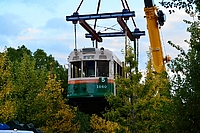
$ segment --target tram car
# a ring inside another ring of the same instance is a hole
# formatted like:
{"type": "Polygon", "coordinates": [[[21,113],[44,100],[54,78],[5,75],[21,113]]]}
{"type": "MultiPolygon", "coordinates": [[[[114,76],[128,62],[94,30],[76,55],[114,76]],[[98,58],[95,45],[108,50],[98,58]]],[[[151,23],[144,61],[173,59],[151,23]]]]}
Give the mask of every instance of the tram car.
{"type": "Polygon", "coordinates": [[[115,75],[122,75],[122,63],[113,52],[109,50],[102,47],[103,48],[91,48],[73,49],[75,50],[69,54],[68,60],[69,64],[68,65],[68,91],[67,96],[69,105],[78,106],[81,111],[88,113],[95,113],[101,110],[103,110],[106,105],[105,95],[116,94],[114,78],[115,78],[115,75]],[[97,110],[92,112],[92,108],[97,110]]]}

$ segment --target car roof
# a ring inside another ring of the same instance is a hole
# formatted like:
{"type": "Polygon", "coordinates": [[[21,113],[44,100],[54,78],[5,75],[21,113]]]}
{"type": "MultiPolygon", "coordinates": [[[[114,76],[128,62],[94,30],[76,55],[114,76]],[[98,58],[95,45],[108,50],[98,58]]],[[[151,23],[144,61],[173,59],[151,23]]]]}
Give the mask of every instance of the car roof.
{"type": "Polygon", "coordinates": [[[29,131],[21,130],[0,130],[0,133],[35,133],[33,131],[29,131]]]}

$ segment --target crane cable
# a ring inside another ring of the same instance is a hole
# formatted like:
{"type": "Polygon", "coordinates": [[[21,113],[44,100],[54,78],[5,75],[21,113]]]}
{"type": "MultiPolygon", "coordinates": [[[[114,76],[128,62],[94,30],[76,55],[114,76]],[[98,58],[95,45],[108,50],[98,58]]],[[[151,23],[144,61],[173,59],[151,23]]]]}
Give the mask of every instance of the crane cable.
{"type": "MultiPolygon", "coordinates": [[[[99,12],[101,0],[99,0],[98,3],[97,10],[96,14],[100,13],[99,12]]],[[[97,18],[96,20],[95,18],[94,29],[96,29],[97,18]]]]}
{"type": "Polygon", "coordinates": [[[139,60],[139,39],[137,37],[136,50],[136,61],[137,63],[136,68],[136,72],[138,72],[138,68],[139,60]]]}
{"type": "Polygon", "coordinates": [[[84,0],[81,0],[81,1],[76,11],[77,13],[80,8],[84,0]]]}
{"type": "MultiPolygon", "coordinates": [[[[74,46],[75,44],[75,49],[77,49],[77,38],[76,25],[77,22],[75,22],[74,25],[74,44],[75,42],[74,46]]],[[[81,0],[81,1],[76,11],[75,10],[75,14],[76,12],[77,14],[84,0],[81,0]]]]}
{"type": "Polygon", "coordinates": [[[126,9],[125,5],[123,0],[121,0],[123,8],[126,9]]]}
{"type": "MultiPolygon", "coordinates": [[[[128,4],[127,0],[125,0],[126,5],[129,11],[130,11],[130,8],[128,4]]],[[[131,18],[133,23],[135,27],[137,27],[135,22],[132,16],[131,18]]]]}
{"type": "MultiPolygon", "coordinates": [[[[126,9],[126,7],[125,6],[126,3],[126,5],[128,10],[130,11],[130,8],[127,1],[128,0],[122,0],[121,0],[123,8],[126,9]],[[125,1],[125,3],[125,4],[124,3],[124,1],[125,1]]],[[[133,23],[135,27],[137,27],[135,22],[132,16],[131,18],[133,23]]]]}
{"type": "MultiPolygon", "coordinates": [[[[135,59],[137,62],[138,65],[139,55],[139,39],[137,38],[138,39],[134,41],[137,41],[136,46],[137,47],[133,50],[136,51],[134,53],[136,54],[135,57],[136,55],[135,59]]],[[[121,0],[123,8],[126,9],[127,6],[128,10],[130,11],[130,8],[128,4],[127,0],[121,0]],[[125,8],[125,4],[127,5],[126,6],[125,8]],[[125,3],[124,5],[124,1],[125,3]]],[[[125,37],[125,49],[126,53],[125,51],[125,57],[126,55],[127,49],[126,51],[127,45],[127,39],[126,41],[127,37],[125,37]]],[[[130,17],[132,18],[132,21],[136,29],[137,26],[133,18],[134,17],[130,17]]],[[[125,36],[127,36],[127,32],[125,30],[125,36]]],[[[127,24],[127,21],[126,22],[127,24]]]]}
{"type": "Polygon", "coordinates": [[[74,41],[75,45],[75,49],[77,49],[77,39],[76,28],[76,24],[74,24],[74,31],[75,43],[74,41]]]}
{"type": "MultiPolygon", "coordinates": [[[[135,59],[137,63],[136,70],[136,72],[138,72],[138,68],[139,54],[139,38],[136,38],[135,42],[136,40],[136,49],[134,49],[134,50],[136,54],[135,57],[136,55],[135,59]]],[[[130,11],[130,8],[128,4],[127,0],[124,0],[129,11],[130,11]]],[[[135,22],[132,16],[131,18],[133,23],[136,29],[136,27],[137,27],[135,22]]]]}
{"type": "MultiPolygon", "coordinates": [[[[126,63],[127,51],[128,53],[127,48],[128,42],[127,29],[125,29],[124,33],[125,31],[125,48],[124,46],[125,52],[125,57],[124,55],[125,59],[125,65],[126,67],[126,63]]],[[[121,0],[121,2],[124,10],[125,9],[126,9],[125,5],[123,0],[121,0]]],[[[125,22],[127,25],[127,20],[125,22]]],[[[125,75],[127,76],[126,73],[125,75]]]]}
{"type": "MultiPolygon", "coordinates": [[[[96,14],[100,13],[99,12],[101,0],[98,1],[98,2],[96,14]]],[[[94,31],[96,28],[97,18],[96,20],[95,18],[94,27],[94,31]]],[[[96,48],[98,48],[98,45],[96,40],[96,48]]],[[[93,46],[94,48],[94,40],[92,40],[93,46]]]]}

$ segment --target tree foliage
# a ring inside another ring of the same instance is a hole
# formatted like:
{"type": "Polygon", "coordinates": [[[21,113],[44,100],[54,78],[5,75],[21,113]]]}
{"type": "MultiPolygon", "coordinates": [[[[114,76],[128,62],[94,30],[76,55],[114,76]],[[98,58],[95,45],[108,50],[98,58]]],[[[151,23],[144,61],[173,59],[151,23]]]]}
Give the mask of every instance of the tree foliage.
{"type": "Polygon", "coordinates": [[[35,66],[35,61],[30,59],[30,58],[31,57],[26,54],[24,54],[22,58],[21,62],[16,62],[14,67],[13,68],[13,73],[14,80],[12,81],[15,86],[14,85],[14,89],[12,93],[13,96],[12,96],[15,100],[17,104],[17,119],[21,122],[26,123],[30,121],[29,117],[35,113],[33,108],[37,108],[37,106],[33,106],[33,102],[35,98],[40,91],[42,91],[45,86],[46,76],[47,76],[45,72],[41,70],[40,71],[35,69],[34,64],[35,66]]]}
{"type": "Polygon", "coordinates": [[[51,72],[51,74],[55,74],[57,75],[56,78],[57,80],[61,80],[62,81],[61,84],[62,88],[64,88],[66,92],[67,90],[67,86],[68,86],[67,82],[68,78],[67,71],[63,66],[59,64],[57,60],[55,60],[55,58],[50,54],[48,57],[47,55],[43,50],[39,49],[38,49],[33,53],[33,57],[36,61],[35,66],[35,68],[39,69],[46,68],[46,70],[51,72]]]}
{"type": "Polygon", "coordinates": [[[12,76],[11,69],[11,62],[7,59],[6,54],[0,54],[0,123],[2,122],[6,122],[15,118],[16,116],[16,110],[15,105],[16,107],[16,103],[12,98],[13,87],[12,80],[13,80],[11,74],[12,76]]]}
{"type": "Polygon", "coordinates": [[[35,102],[36,106],[40,108],[36,114],[38,122],[37,123],[45,122],[44,123],[46,124],[43,124],[45,128],[43,128],[45,132],[53,133],[68,132],[78,132],[79,128],[79,124],[77,123],[73,123],[72,119],[73,120],[75,116],[75,110],[71,109],[68,105],[66,105],[64,99],[63,101],[62,93],[62,89],[60,85],[60,82],[56,81],[56,77],[52,78],[49,74],[47,83],[43,91],[36,96],[35,102]]]}
{"type": "Polygon", "coordinates": [[[23,59],[23,55],[26,54],[28,55],[31,60],[35,60],[35,69],[42,69],[48,72],[49,70],[51,73],[52,74],[56,74],[57,81],[59,80],[63,81],[61,83],[62,88],[66,89],[65,90],[63,93],[64,96],[67,90],[67,77],[68,79],[67,71],[63,66],[59,64],[57,60],[51,55],[46,55],[48,54],[43,51],[45,50],[39,49],[38,49],[33,53],[23,45],[20,48],[20,45],[17,49],[13,48],[7,48],[7,56],[11,62],[13,62],[15,67],[15,63],[18,62],[18,63],[22,61],[23,59]]]}
{"type": "Polygon", "coordinates": [[[200,111],[199,107],[200,105],[200,91],[199,87],[200,81],[199,79],[200,75],[200,30],[200,23],[199,21],[195,22],[184,21],[190,25],[189,29],[188,27],[188,32],[190,32],[191,36],[189,41],[186,40],[190,47],[188,51],[184,51],[181,47],[170,42],[169,43],[178,50],[180,51],[180,53],[172,62],[170,66],[173,72],[173,77],[171,81],[173,85],[175,107],[175,113],[176,119],[175,123],[177,131],[180,132],[199,132],[200,128],[199,129],[200,119],[199,115],[200,111]]]}
{"type": "MultiPolygon", "coordinates": [[[[76,111],[76,115],[74,119],[73,120],[74,123],[79,123],[80,129],[79,128],[79,133],[84,133],[89,132],[87,133],[93,132],[93,130],[91,126],[90,127],[91,116],[88,114],[84,114],[86,113],[81,112],[78,110],[76,111]]],[[[75,108],[77,109],[79,108],[75,108]]]]}
{"type": "Polygon", "coordinates": [[[4,52],[0,54],[0,122],[6,122],[10,120],[17,120],[25,124],[30,123],[34,123],[35,127],[40,127],[46,132],[53,132],[51,133],[60,132],[78,132],[80,128],[79,125],[79,121],[74,121],[76,113],[76,111],[73,107],[69,107],[64,99],[62,94],[64,90],[61,85],[61,81],[56,77],[56,73],[54,74],[50,71],[47,70],[47,67],[36,68],[36,59],[31,55],[27,55],[27,53],[22,51],[22,57],[19,55],[20,59],[8,56],[7,55],[8,52],[4,52]],[[8,59],[12,58],[12,62],[8,59]]]}
{"type": "Polygon", "coordinates": [[[16,49],[11,47],[7,48],[6,47],[7,55],[7,56],[12,63],[13,61],[13,63],[17,61],[20,62],[22,59],[24,54],[26,54],[31,57],[32,56],[32,52],[23,45],[20,47],[20,46],[16,49]]]}
{"type": "Polygon", "coordinates": [[[142,87],[138,88],[134,88],[136,89],[136,96],[137,96],[134,108],[135,110],[136,130],[136,131],[140,133],[145,132],[145,133],[158,132],[164,132],[168,133],[173,132],[173,128],[174,122],[172,100],[170,94],[170,89],[171,87],[169,81],[165,72],[164,72],[160,74],[153,71],[153,66],[150,52],[149,54],[149,60],[147,66],[146,75],[142,87]]]}
{"type": "Polygon", "coordinates": [[[169,12],[172,13],[174,12],[174,9],[172,8],[184,9],[186,13],[190,14],[194,14],[195,12],[199,12],[200,10],[200,1],[198,0],[163,0],[159,2],[160,4],[166,8],[169,8],[169,12]]]}
{"type": "Polygon", "coordinates": [[[134,59],[133,50],[131,46],[127,49],[126,63],[126,67],[127,66],[124,70],[126,74],[126,77],[120,77],[116,78],[115,82],[116,82],[117,95],[116,96],[112,95],[107,97],[110,107],[110,109],[104,114],[103,115],[106,119],[111,121],[116,122],[120,125],[120,131],[118,132],[126,132],[133,131],[135,127],[134,118],[133,120],[134,115],[133,108],[134,108],[133,104],[134,88],[139,87],[140,87],[140,83],[139,83],[141,76],[141,74],[139,73],[135,73],[134,68],[135,70],[136,62],[134,59]]]}
{"type": "Polygon", "coordinates": [[[92,115],[90,123],[91,123],[91,126],[94,131],[94,133],[100,133],[98,132],[105,133],[113,133],[119,130],[120,128],[119,124],[115,122],[108,121],[99,117],[98,116],[94,114],[95,115],[92,115]]]}
{"type": "Polygon", "coordinates": [[[172,130],[174,125],[173,106],[173,104],[170,93],[170,84],[167,77],[166,73],[159,74],[154,72],[152,63],[151,54],[149,54],[149,60],[146,73],[145,79],[142,83],[141,78],[141,73],[137,73],[135,68],[137,64],[134,59],[134,56],[132,50],[131,46],[127,51],[128,51],[126,59],[126,66],[125,70],[127,74],[127,77],[121,77],[115,80],[116,82],[117,96],[112,95],[107,97],[110,107],[107,111],[103,116],[108,120],[118,123],[120,128],[117,132],[130,132],[135,131],[140,133],[147,132],[173,132],[172,130]]]}

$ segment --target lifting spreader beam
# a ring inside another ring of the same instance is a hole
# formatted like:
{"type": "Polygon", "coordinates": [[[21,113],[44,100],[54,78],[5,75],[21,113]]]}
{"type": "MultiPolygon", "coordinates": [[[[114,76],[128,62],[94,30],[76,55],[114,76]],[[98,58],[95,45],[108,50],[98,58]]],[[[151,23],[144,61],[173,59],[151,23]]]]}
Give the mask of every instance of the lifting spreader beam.
{"type": "Polygon", "coordinates": [[[84,20],[99,19],[106,19],[111,18],[124,17],[122,18],[127,17],[135,17],[135,11],[130,11],[126,12],[120,12],[110,13],[94,14],[83,15],[79,15],[77,12],[73,13],[74,14],[70,16],[66,16],[66,21],[75,21],[84,20]]]}
{"type": "Polygon", "coordinates": [[[96,14],[80,15],[79,16],[78,12],[74,12],[73,15],[69,16],[66,16],[66,20],[68,21],[72,21],[73,24],[77,24],[78,20],[79,22],[79,23],[82,27],[88,31],[91,36],[90,38],[93,40],[97,40],[98,42],[102,42],[102,39],[100,35],[99,37],[99,34],[93,29],[90,26],[85,20],[98,19],[102,19],[115,18],[119,19],[118,22],[120,24],[124,31],[127,30],[127,34],[131,41],[132,40],[133,42],[134,38],[131,32],[130,31],[130,30],[123,20],[123,18],[127,19],[127,18],[136,16],[135,15],[135,11],[122,10],[124,11],[122,12],[108,13],[96,14]]]}
{"type": "Polygon", "coordinates": [[[122,17],[118,17],[117,20],[119,24],[122,28],[124,32],[127,32],[127,35],[131,41],[134,41],[134,38],[130,30],[127,25],[124,21],[122,17]]]}
{"type": "Polygon", "coordinates": [[[79,24],[87,31],[92,35],[91,39],[93,40],[97,40],[98,42],[102,42],[102,38],[97,34],[95,30],[90,27],[88,23],[85,22],[85,20],[79,20],[79,24]]]}
{"type": "MultiPolygon", "coordinates": [[[[123,32],[112,32],[108,33],[96,33],[100,36],[98,37],[120,37],[125,36],[125,33],[123,32]]],[[[136,31],[132,32],[131,33],[134,38],[140,38],[140,36],[144,36],[145,35],[145,31],[134,30],[136,31]]],[[[90,34],[87,34],[86,32],[85,37],[87,38],[91,38],[94,37],[90,34]]]]}

